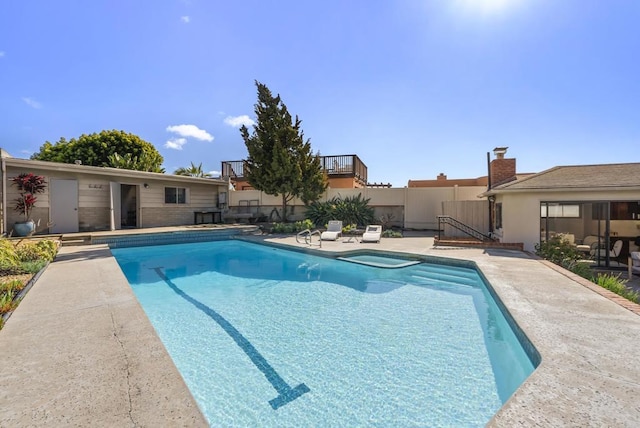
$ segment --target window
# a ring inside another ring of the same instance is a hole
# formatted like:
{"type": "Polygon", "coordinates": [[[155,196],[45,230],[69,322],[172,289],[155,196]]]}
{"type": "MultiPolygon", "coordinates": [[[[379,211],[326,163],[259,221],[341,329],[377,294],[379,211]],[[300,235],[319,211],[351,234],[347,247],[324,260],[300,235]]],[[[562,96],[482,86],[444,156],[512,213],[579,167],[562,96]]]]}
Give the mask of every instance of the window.
{"type": "Polygon", "coordinates": [[[580,218],[581,215],[580,210],[580,204],[561,204],[541,203],[541,217],[544,218],[548,217],[559,218],[580,218]]]}
{"type": "Polygon", "coordinates": [[[170,204],[186,204],[186,189],[184,188],[169,187],[165,187],[165,203],[170,204]]]}
{"type": "Polygon", "coordinates": [[[611,202],[610,207],[610,220],[635,220],[640,219],[640,203],[635,201],[631,202],[611,202]]]}

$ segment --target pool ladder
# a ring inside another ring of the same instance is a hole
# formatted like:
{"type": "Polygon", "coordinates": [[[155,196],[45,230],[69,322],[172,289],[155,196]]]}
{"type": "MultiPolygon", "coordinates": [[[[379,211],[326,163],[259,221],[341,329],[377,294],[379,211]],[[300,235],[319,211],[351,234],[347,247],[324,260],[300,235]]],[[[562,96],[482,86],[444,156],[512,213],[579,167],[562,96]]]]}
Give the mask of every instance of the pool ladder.
{"type": "Polygon", "coordinates": [[[300,243],[304,243],[310,246],[317,246],[322,247],[321,232],[318,230],[311,231],[310,229],[306,229],[296,234],[296,242],[300,243]],[[312,236],[317,234],[318,238],[318,242],[316,245],[312,241],[312,236]]]}

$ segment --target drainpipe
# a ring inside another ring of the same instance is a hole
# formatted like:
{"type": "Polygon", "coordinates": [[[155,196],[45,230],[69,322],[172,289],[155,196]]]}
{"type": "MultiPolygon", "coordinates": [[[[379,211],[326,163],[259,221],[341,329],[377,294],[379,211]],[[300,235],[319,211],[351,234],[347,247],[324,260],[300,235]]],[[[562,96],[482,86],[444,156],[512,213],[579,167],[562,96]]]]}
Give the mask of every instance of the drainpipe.
{"type": "Polygon", "coordinates": [[[4,234],[7,229],[6,224],[7,226],[6,199],[6,193],[7,189],[6,182],[6,163],[5,158],[1,158],[1,163],[2,185],[2,198],[0,210],[2,214],[2,221],[0,225],[0,234],[4,234]]]}
{"type": "MultiPolygon", "coordinates": [[[[487,152],[487,160],[488,180],[487,191],[490,191],[492,186],[491,177],[490,156],[490,152],[487,152]]],[[[493,232],[493,221],[492,214],[493,214],[491,197],[488,198],[489,204],[488,203],[489,217],[489,232],[493,232]]]]}

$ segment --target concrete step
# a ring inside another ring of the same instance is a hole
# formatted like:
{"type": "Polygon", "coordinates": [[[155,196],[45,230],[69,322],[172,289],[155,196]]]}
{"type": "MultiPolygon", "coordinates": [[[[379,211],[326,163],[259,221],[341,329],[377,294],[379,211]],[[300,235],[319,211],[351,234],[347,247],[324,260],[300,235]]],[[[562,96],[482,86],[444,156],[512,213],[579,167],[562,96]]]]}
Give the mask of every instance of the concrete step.
{"type": "Polygon", "coordinates": [[[92,240],[91,235],[63,235],[61,239],[61,246],[71,246],[90,245],[92,240]]]}

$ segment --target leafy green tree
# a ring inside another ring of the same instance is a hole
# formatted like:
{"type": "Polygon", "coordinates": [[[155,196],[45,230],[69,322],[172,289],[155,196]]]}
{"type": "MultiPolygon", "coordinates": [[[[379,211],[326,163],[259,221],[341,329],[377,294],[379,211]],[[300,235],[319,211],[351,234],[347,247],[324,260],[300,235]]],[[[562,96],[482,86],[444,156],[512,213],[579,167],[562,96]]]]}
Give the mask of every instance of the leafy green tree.
{"type": "Polygon", "coordinates": [[[111,130],[81,136],[68,141],[64,138],[53,144],[47,141],[40,147],[40,151],[32,155],[30,159],[66,163],[74,163],[77,159],[85,165],[122,168],[153,172],[165,172],[162,168],[163,158],[153,145],[137,136],[123,131],[111,130]]]}
{"type": "Polygon", "coordinates": [[[205,178],[211,177],[211,174],[203,171],[202,167],[202,163],[196,166],[192,161],[190,167],[180,167],[174,171],[174,175],[178,175],[185,176],[205,178]]]}
{"type": "Polygon", "coordinates": [[[108,159],[111,167],[118,168],[151,172],[164,173],[165,169],[155,165],[153,160],[144,152],[139,158],[128,153],[121,157],[117,152],[112,155],[108,155],[108,159]]]}
{"type": "Polygon", "coordinates": [[[244,125],[239,129],[249,154],[246,162],[245,175],[249,183],[256,189],[271,195],[282,195],[283,221],[287,221],[287,204],[294,198],[299,196],[306,205],[318,199],[327,187],[326,177],[322,170],[319,155],[312,153],[309,139],[305,140],[301,126],[301,122],[297,116],[294,122],[279,94],[274,97],[266,85],[256,81],[258,100],[255,106],[257,120],[252,133],[244,125]]]}

